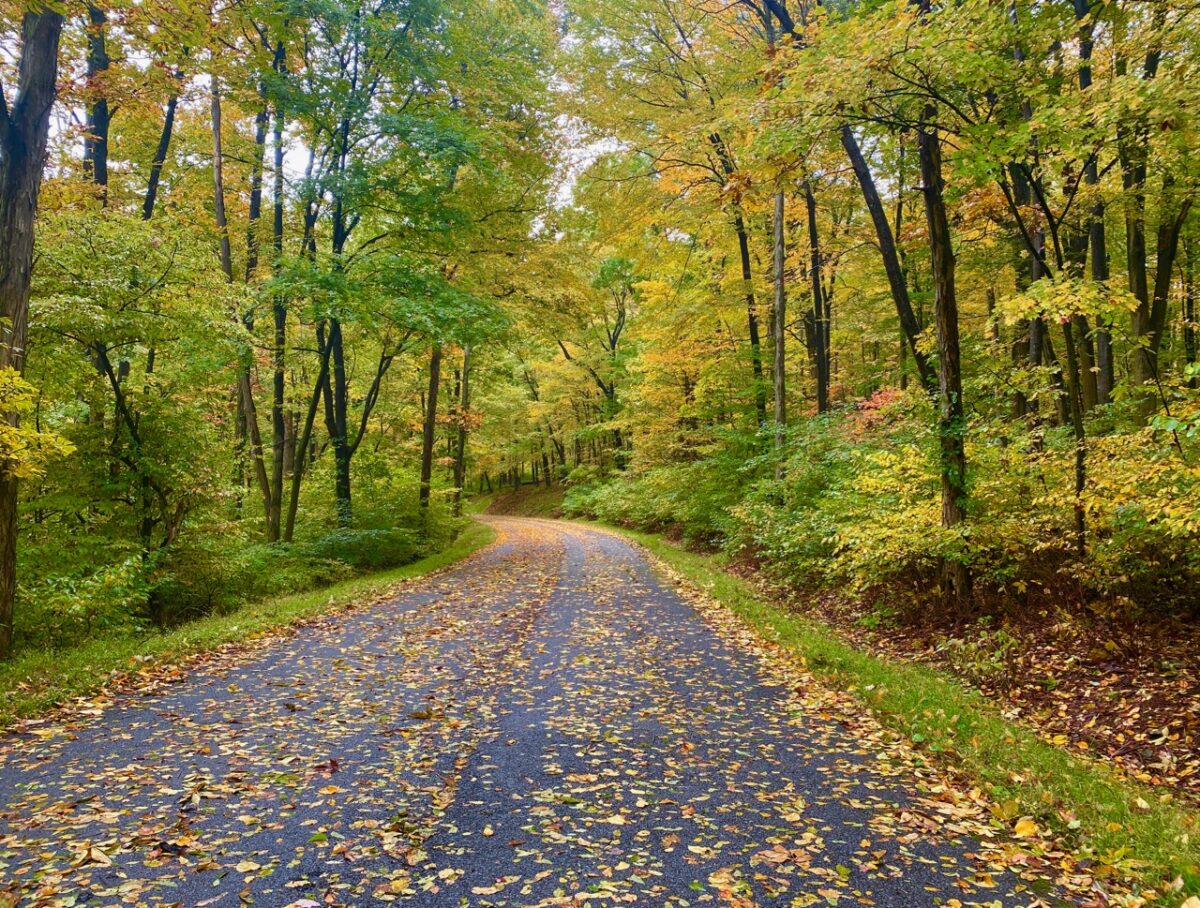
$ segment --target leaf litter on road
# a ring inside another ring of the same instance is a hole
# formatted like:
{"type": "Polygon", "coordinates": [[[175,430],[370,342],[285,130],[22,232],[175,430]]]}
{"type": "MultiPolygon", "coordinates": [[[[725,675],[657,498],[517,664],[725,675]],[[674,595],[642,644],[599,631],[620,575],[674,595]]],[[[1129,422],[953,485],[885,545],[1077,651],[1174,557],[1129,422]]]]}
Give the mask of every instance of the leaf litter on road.
{"type": "Polygon", "coordinates": [[[424,905],[874,905],[1017,906],[1118,904],[1112,886],[1046,838],[1032,818],[1007,816],[980,793],[948,780],[903,741],[874,724],[848,696],[824,688],[696,590],[664,581],[639,550],[608,534],[546,522],[505,520],[499,542],[467,564],[384,602],[235,659],[205,666],[164,689],[4,741],[0,787],[0,890],[28,905],[350,905],[410,901],[424,905]]]}

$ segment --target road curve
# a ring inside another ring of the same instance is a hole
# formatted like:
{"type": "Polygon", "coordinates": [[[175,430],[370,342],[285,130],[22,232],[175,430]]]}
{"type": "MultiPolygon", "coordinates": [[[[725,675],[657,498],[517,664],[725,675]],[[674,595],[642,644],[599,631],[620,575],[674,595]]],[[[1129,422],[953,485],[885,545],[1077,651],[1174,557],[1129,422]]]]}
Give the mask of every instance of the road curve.
{"type": "Polygon", "coordinates": [[[607,533],[550,521],[491,518],[500,533],[497,542],[459,566],[407,588],[398,598],[329,617],[276,642],[207,663],[153,692],[126,696],[94,714],[0,738],[0,905],[326,906],[401,903],[435,906],[665,905],[798,906],[1057,905],[1035,859],[1006,843],[980,844],[990,832],[977,801],[946,786],[912,754],[770,654],[718,608],[690,602],[630,543],[607,533]]]}

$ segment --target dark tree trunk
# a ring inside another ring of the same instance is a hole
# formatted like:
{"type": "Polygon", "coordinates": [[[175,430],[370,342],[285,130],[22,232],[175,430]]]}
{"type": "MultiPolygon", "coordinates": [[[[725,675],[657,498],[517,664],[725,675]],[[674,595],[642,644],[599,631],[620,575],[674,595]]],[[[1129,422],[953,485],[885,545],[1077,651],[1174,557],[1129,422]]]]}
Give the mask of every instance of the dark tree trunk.
{"type": "MultiPolygon", "coordinates": [[[[735,202],[733,208],[734,215],[733,224],[738,241],[742,279],[744,284],[754,383],[754,396],[757,425],[762,428],[766,423],[766,393],[756,301],[753,285],[753,273],[748,231],[740,201],[735,202]]],[[[728,147],[719,133],[713,132],[708,138],[720,162],[723,173],[727,179],[733,178],[737,171],[734,159],[728,147]]]]}
{"type": "Polygon", "coordinates": [[[214,215],[219,234],[219,251],[221,267],[228,280],[233,281],[233,267],[225,203],[223,168],[222,113],[219,83],[215,74],[212,78],[211,103],[211,119],[213,158],[212,162],[214,187],[214,215]]]}
{"type": "MultiPolygon", "coordinates": [[[[146,194],[143,203],[143,219],[148,220],[152,217],[156,202],[162,173],[169,150],[176,114],[178,95],[173,93],[166,106],[163,125],[153,161],[151,165],[146,194]]],[[[177,73],[175,77],[180,78],[181,74],[177,73]]]]}
{"type": "Polygon", "coordinates": [[[246,235],[247,258],[245,264],[244,279],[247,284],[251,282],[257,270],[259,255],[259,244],[258,229],[261,218],[263,194],[263,179],[265,148],[269,111],[265,105],[255,116],[255,147],[250,179],[250,193],[246,235]]]}
{"type": "Polygon", "coordinates": [[[818,413],[824,413],[829,410],[830,348],[828,341],[828,322],[822,282],[822,259],[816,215],[816,200],[810,184],[805,185],[805,194],[810,251],[810,273],[813,309],[812,320],[813,331],[812,348],[816,377],[818,413]]]}
{"type": "Polygon", "coordinates": [[[1086,442],[1083,415],[1083,398],[1081,388],[1080,362],[1077,353],[1077,341],[1072,320],[1067,320],[1062,323],[1067,361],[1067,382],[1068,410],[1074,438],[1074,497],[1073,501],[1075,546],[1081,559],[1086,553],[1086,531],[1085,514],[1082,495],[1086,485],[1086,442]]]}
{"type": "Polygon", "coordinates": [[[786,290],[786,242],[785,197],[782,191],[775,194],[774,221],[774,296],[773,319],[774,324],[773,381],[776,462],[776,476],[782,476],[786,437],[787,417],[786,394],[786,348],[785,344],[787,319],[786,290]]]}
{"type": "MultiPolygon", "coordinates": [[[[267,525],[274,528],[274,539],[279,539],[281,532],[281,518],[288,435],[285,416],[286,390],[286,346],[287,300],[282,294],[276,293],[273,298],[273,342],[272,429],[273,435],[271,496],[267,525]]],[[[278,104],[275,110],[273,136],[274,167],[272,245],[273,256],[272,271],[276,276],[280,273],[282,266],[284,223],[284,151],[283,146],[284,112],[278,104]]]]}
{"type": "Polygon", "coordinates": [[[434,343],[431,354],[427,401],[423,424],[422,447],[419,499],[420,506],[424,508],[428,506],[431,493],[433,454],[436,432],[437,404],[440,380],[442,349],[440,344],[434,343]]]}
{"type": "Polygon", "coordinates": [[[747,228],[740,209],[735,215],[734,224],[738,242],[742,276],[745,288],[749,339],[750,341],[754,390],[755,411],[758,425],[763,426],[766,422],[766,393],[761,342],[755,294],[753,288],[753,273],[747,228]]]}
{"type": "MultiPolygon", "coordinates": [[[[17,92],[10,107],[0,105],[0,318],[0,366],[23,374],[24,368],[36,213],[48,138],[50,114],[55,98],[59,42],[63,21],[61,14],[41,5],[23,14],[17,92]]],[[[16,589],[16,568],[18,485],[11,464],[0,464],[0,660],[11,656],[13,637],[13,612],[16,589]]],[[[0,415],[14,426],[18,417],[14,412],[0,415]]]]}
{"type": "Polygon", "coordinates": [[[88,109],[84,146],[83,167],[85,176],[97,185],[101,205],[107,205],[108,173],[108,148],[110,128],[110,111],[107,96],[107,87],[104,82],[110,63],[106,45],[107,31],[107,16],[102,10],[89,3],[87,9],[88,18],[87,37],[87,88],[92,97],[88,109]]]}
{"type": "Polygon", "coordinates": [[[325,385],[327,430],[335,461],[335,503],[338,525],[342,527],[350,526],[353,518],[351,491],[351,469],[352,452],[348,435],[348,387],[342,326],[340,319],[334,318],[329,321],[328,341],[331,367],[327,373],[325,385]]]}
{"type": "MultiPolygon", "coordinates": [[[[1192,203],[1190,198],[1180,201],[1176,199],[1168,178],[1164,187],[1162,219],[1157,232],[1156,255],[1157,260],[1153,294],[1148,312],[1143,318],[1141,305],[1138,312],[1137,333],[1144,341],[1137,359],[1139,367],[1136,373],[1140,383],[1153,382],[1156,386],[1161,379],[1159,354],[1167,323],[1167,316],[1176,259],[1178,255],[1180,236],[1192,203]]],[[[1147,395],[1147,399],[1153,401],[1154,395],[1147,395]]]]}
{"type": "Polygon", "coordinates": [[[460,387],[457,442],[455,450],[454,483],[455,487],[454,500],[454,512],[456,516],[461,516],[461,499],[465,481],[467,444],[469,435],[467,422],[470,412],[470,371],[471,349],[468,344],[463,351],[463,362],[460,387]]]}
{"type": "MultiPolygon", "coordinates": [[[[1097,403],[1109,403],[1115,382],[1115,371],[1112,345],[1111,324],[1100,318],[1095,333],[1095,379],[1097,403]]],[[[1102,283],[1109,279],[1105,223],[1105,205],[1097,190],[1097,197],[1090,210],[1088,225],[1088,244],[1091,257],[1090,268],[1092,280],[1102,283]]],[[[1078,80],[1081,91],[1089,91],[1093,81],[1091,63],[1094,46],[1093,26],[1088,19],[1092,10],[1091,0],[1073,0],[1076,19],[1079,23],[1080,59],[1078,80]]],[[[1085,164],[1084,177],[1086,185],[1094,188],[1099,186],[1100,180],[1097,159],[1093,154],[1085,164]]]]}
{"type": "Polygon", "coordinates": [[[926,355],[918,349],[917,342],[922,329],[909,299],[907,283],[891,227],[872,174],[854,134],[847,124],[841,130],[842,145],[849,158],[874,226],[878,244],[902,330],[924,386],[929,389],[936,387],[938,381],[926,355]]]}
{"type": "MultiPolygon", "coordinates": [[[[955,259],[944,197],[940,139],[933,123],[937,112],[928,106],[923,114],[918,139],[934,286],[938,354],[940,467],[942,488],[942,525],[947,528],[955,527],[965,519],[967,495],[965,441],[965,411],[962,396],[961,360],[955,278],[955,259]]],[[[943,567],[943,590],[948,600],[963,608],[970,600],[970,576],[968,566],[962,558],[948,560],[943,567]]]]}
{"type": "Polygon", "coordinates": [[[319,371],[306,413],[302,434],[296,445],[292,471],[290,495],[283,535],[283,541],[290,543],[293,539],[302,481],[306,466],[311,459],[310,448],[316,414],[328,385],[328,376],[330,357],[330,349],[325,341],[324,332],[318,329],[318,345],[320,357],[319,371]]]}
{"type": "MultiPolygon", "coordinates": [[[[1196,265],[1196,255],[1195,238],[1193,235],[1185,247],[1183,263],[1184,269],[1184,288],[1182,308],[1183,323],[1183,337],[1185,362],[1192,367],[1197,361],[1197,347],[1196,300],[1197,294],[1195,269],[1196,265]]],[[[1193,374],[1188,380],[1188,387],[1197,388],[1198,377],[1193,374]]]]}

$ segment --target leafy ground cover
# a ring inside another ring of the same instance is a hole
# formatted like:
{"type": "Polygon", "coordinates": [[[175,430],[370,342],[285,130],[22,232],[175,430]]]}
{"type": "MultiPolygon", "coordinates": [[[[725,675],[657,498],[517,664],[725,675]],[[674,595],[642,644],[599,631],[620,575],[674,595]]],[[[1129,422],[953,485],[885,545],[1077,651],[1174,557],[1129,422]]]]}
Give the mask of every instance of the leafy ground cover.
{"type": "Polygon", "coordinates": [[[290,632],[295,626],[323,614],[393,595],[399,583],[439,570],[464,558],[490,542],[495,535],[488,526],[471,520],[455,540],[439,552],[404,566],[339,582],[327,588],[282,596],[248,604],[227,613],[210,615],[167,632],[118,637],[96,637],[78,646],[64,649],[27,650],[14,660],[0,663],[0,728],[76,698],[82,699],[84,707],[102,689],[144,685],[168,676],[178,676],[189,668],[185,657],[199,658],[221,648],[262,642],[290,632]]]}
{"type": "MultiPolygon", "coordinates": [[[[885,604],[855,597],[804,596],[775,587],[771,595],[784,597],[789,605],[838,628],[839,633],[872,652],[924,662],[949,671],[1000,704],[1008,717],[1021,719],[1055,744],[1116,766],[1133,778],[1194,803],[1200,801],[1200,664],[1196,649],[1196,627],[1171,618],[1133,623],[1088,610],[1029,613],[999,621],[985,619],[964,623],[934,612],[918,623],[896,623],[885,604]]],[[[761,579],[747,563],[733,568],[750,580],[761,579]]]]}

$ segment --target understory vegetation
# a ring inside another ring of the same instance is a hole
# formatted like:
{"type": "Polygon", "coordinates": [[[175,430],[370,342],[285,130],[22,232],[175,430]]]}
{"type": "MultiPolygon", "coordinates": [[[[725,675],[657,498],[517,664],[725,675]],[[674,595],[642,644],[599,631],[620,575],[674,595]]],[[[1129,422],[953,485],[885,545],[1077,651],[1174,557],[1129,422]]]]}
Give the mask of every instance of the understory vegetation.
{"type": "Polygon", "coordinates": [[[1200,476],[1156,429],[1120,429],[1115,406],[1094,420],[1110,423],[1103,435],[1098,424],[1092,453],[1097,465],[1079,499],[1088,517],[1090,541],[1082,554],[1073,538],[1073,442],[1069,429],[1044,425],[1034,429],[982,414],[973,422],[966,449],[972,468],[969,527],[959,532],[940,526],[935,432],[929,404],[918,395],[883,390],[789,429],[787,457],[777,478],[775,460],[751,432],[714,439],[707,450],[684,464],[652,464],[604,482],[571,486],[566,497],[565,511],[627,525],[678,532],[687,541],[754,559],[772,578],[810,590],[837,590],[886,603],[892,618],[915,617],[937,605],[938,568],[948,559],[969,564],[977,581],[968,614],[1012,614],[1031,608],[1085,603],[1129,617],[1196,616],[1200,562],[1194,502],[1200,501],[1200,476]]]}

